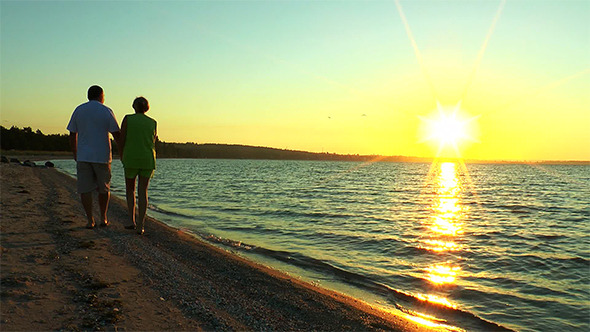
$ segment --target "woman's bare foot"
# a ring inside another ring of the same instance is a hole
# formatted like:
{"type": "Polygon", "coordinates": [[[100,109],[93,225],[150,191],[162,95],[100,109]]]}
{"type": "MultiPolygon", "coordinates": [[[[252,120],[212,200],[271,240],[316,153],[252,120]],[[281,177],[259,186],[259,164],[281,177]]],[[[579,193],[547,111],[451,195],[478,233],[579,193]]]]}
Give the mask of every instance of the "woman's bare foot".
{"type": "Polygon", "coordinates": [[[92,229],[96,226],[95,225],[94,219],[92,219],[88,221],[85,227],[88,229],[92,229]]]}

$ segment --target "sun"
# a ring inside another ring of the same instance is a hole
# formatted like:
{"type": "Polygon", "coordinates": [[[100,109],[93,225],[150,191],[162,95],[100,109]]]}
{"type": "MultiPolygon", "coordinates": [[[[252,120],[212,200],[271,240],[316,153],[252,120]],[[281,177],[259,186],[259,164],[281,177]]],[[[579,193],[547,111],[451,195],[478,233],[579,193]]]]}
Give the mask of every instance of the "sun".
{"type": "Polygon", "coordinates": [[[458,145],[459,142],[467,137],[466,129],[466,123],[457,118],[455,113],[449,115],[441,114],[439,118],[433,120],[430,124],[431,128],[430,129],[432,139],[433,139],[444,145],[458,145]]]}
{"type": "Polygon", "coordinates": [[[446,109],[437,102],[437,109],[434,114],[428,117],[419,117],[422,121],[421,135],[420,143],[428,141],[435,144],[437,148],[437,157],[446,154],[450,151],[454,152],[454,157],[461,157],[460,151],[460,147],[466,143],[478,141],[475,137],[475,126],[474,121],[480,116],[468,116],[465,112],[461,110],[459,102],[453,109],[446,109]]]}

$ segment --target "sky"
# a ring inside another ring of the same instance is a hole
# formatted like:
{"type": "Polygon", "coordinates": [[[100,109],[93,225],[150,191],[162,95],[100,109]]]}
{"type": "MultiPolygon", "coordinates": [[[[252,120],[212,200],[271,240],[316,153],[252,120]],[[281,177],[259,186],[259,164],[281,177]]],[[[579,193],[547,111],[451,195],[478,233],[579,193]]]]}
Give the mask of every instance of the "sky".
{"type": "Polygon", "coordinates": [[[449,152],[468,159],[499,160],[590,160],[590,0],[384,1],[0,1],[0,117],[2,126],[32,127],[46,133],[64,133],[74,107],[86,101],[87,88],[96,83],[105,89],[105,104],[112,108],[119,121],[132,111],[133,98],[144,95],[152,107],[147,114],[158,121],[158,134],[161,141],[239,144],[318,152],[436,157],[449,152]],[[443,147],[430,127],[441,114],[456,116],[467,131],[461,140],[443,147]]]}

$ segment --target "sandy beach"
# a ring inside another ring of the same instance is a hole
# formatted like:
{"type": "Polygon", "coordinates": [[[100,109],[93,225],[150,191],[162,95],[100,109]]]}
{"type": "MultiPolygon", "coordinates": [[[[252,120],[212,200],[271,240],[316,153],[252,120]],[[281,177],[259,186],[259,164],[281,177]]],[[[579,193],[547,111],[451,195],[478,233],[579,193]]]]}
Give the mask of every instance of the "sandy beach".
{"type": "Polygon", "coordinates": [[[363,331],[368,330],[425,331],[425,327],[402,317],[381,311],[355,299],[305,283],[279,272],[238,257],[152,219],[147,222],[145,237],[123,228],[127,215],[124,201],[112,196],[108,215],[112,226],[86,230],[84,214],[75,189],[75,180],[51,168],[29,167],[12,164],[1,164],[1,330],[233,330],[238,331],[261,330],[300,330],[363,331]]]}

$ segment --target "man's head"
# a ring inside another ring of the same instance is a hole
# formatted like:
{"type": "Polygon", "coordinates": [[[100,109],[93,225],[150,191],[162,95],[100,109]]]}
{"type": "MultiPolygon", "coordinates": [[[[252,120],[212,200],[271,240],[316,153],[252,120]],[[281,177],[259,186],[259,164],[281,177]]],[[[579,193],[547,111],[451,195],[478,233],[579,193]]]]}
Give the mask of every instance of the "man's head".
{"type": "Polygon", "coordinates": [[[103,89],[100,86],[96,85],[92,85],[88,90],[88,100],[95,100],[104,103],[104,93],[103,89]]]}
{"type": "Polygon", "coordinates": [[[132,105],[132,106],[136,113],[144,113],[148,111],[149,109],[149,104],[146,98],[142,97],[137,97],[134,101],[132,105]]]}

